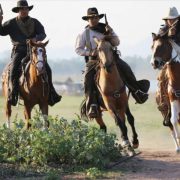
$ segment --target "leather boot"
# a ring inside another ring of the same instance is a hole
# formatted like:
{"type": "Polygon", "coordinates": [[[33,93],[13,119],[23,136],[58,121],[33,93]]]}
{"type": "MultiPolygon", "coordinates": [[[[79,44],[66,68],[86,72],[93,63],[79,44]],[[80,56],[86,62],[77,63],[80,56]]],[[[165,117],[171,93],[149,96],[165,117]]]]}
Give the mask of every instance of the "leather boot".
{"type": "Polygon", "coordinates": [[[55,90],[53,86],[50,86],[49,95],[48,99],[48,103],[51,107],[52,106],[57,103],[61,101],[62,96],[58,94],[55,90]]]}
{"type": "Polygon", "coordinates": [[[139,89],[135,92],[132,92],[132,95],[136,101],[136,103],[142,104],[147,101],[148,97],[148,94],[144,92],[139,89]]]}

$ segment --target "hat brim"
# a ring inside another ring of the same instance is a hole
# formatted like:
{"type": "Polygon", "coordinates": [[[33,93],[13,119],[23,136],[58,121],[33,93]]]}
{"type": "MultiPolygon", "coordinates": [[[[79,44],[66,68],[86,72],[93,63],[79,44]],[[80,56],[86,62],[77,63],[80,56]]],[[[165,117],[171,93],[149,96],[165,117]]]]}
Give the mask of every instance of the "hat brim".
{"type": "Polygon", "coordinates": [[[94,17],[99,17],[100,19],[104,17],[104,14],[95,14],[93,15],[83,16],[82,19],[87,21],[89,18],[94,17]]]}
{"type": "Polygon", "coordinates": [[[165,17],[161,20],[166,20],[171,19],[169,20],[174,19],[175,19],[179,17],[180,17],[180,15],[176,16],[171,16],[165,17]]]}
{"type": "Polygon", "coordinates": [[[29,11],[33,9],[33,4],[32,6],[28,6],[16,7],[12,8],[12,12],[17,13],[18,13],[20,8],[22,8],[26,7],[30,10],[29,11]]]}

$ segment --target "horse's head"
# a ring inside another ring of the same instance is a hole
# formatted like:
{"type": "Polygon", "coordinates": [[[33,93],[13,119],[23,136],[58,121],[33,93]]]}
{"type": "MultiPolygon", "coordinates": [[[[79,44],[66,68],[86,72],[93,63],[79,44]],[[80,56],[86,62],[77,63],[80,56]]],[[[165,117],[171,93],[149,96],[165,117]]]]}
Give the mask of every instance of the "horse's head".
{"type": "Polygon", "coordinates": [[[165,63],[169,61],[173,58],[172,49],[173,49],[171,44],[168,38],[165,36],[155,35],[157,34],[152,33],[153,42],[152,49],[153,54],[152,52],[152,54],[151,63],[154,69],[161,69],[164,65],[165,63]]]}
{"type": "Polygon", "coordinates": [[[38,75],[42,74],[44,72],[45,68],[45,64],[47,59],[46,58],[46,50],[45,48],[49,41],[44,42],[46,43],[40,42],[35,43],[30,40],[26,43],[28,43],[31,50],[30,49],[30,54],[31,62],[35,67],[38,75]]]}
{"type": "Polygon", "coordinates": [[[108,73],[111,66],[113,63],[113,47],[110,42],[105,39],[105,38],[101,40],[100,40],[96,37],[94,37],[94,41],[95,41],[97,45],[98,57],[104,69],[105,69],[108,73]]]}

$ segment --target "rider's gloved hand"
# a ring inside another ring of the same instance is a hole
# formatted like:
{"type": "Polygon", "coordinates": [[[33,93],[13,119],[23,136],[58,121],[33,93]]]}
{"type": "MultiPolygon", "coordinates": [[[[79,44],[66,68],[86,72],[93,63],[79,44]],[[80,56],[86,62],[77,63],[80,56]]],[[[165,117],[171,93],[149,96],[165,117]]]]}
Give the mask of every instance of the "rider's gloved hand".
{"type": "Polygon", "coordinates": [[[97,49],[92,50],[90,52],[90,56],[97,56],[98,52],[97,53],[97,49]]]}
{"type": "Polygon", "coordinates": [[[113,31],[113,29],[108,25],[107,24],[105,28],[107,33],[111,34],[113,31]]]}

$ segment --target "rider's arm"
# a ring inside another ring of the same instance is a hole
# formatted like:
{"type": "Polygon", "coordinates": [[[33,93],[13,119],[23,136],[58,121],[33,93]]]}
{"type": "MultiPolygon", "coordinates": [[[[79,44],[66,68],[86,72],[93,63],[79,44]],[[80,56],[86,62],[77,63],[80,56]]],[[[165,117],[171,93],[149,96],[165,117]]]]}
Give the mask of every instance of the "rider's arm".
{"type": "Polygon", "coordinates": [[[9,34],[10,30],[10,21],[8,21],[3,24],[2,23],[3,16],[1,16],[0,21],[0,34],[1,36],[5,36],[9,34]]]}
{"type": "Polygon", "coordinates": [[[46,38],[46,34],[43,26],[36,18],[35,21],[35,37],[32,37],[37,40],[35,41],[42,41],[46,38]]]}
{"type": "Polygon", "coordinates": [[[83,56],[90,56],[90,50],[85,48],[86,46],[86,38],[85,33],[81,33],[83,34],[79,34],[76,40],[75,49],[75,51],[78,55],[83,56]]]}

